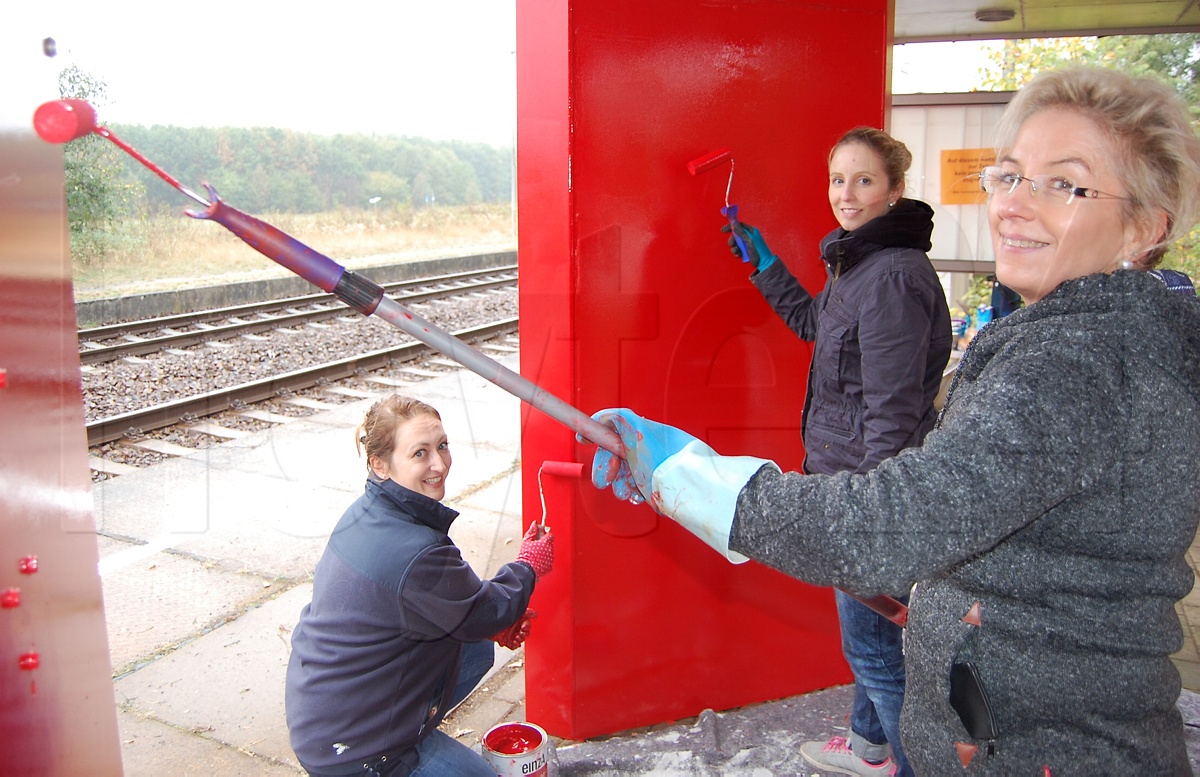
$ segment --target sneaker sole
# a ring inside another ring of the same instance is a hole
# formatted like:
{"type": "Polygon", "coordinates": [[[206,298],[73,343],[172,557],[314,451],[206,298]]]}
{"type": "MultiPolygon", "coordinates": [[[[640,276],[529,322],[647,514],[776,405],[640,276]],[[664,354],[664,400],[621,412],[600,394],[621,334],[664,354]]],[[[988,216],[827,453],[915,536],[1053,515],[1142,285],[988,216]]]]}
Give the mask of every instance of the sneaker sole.
{"type": "MultiPolygon", "coordinates": [[[[835,766],[817,761],[802,750],[801,751],[802,758],[812,766],[822,771],[848,775],[855,777],[861,777],[863,772],[848,769],[844,767],[835,766]]],[[[886,777],[889,774],[890,764],[888,769],[879,769],[873,773],[886,777]]]]}

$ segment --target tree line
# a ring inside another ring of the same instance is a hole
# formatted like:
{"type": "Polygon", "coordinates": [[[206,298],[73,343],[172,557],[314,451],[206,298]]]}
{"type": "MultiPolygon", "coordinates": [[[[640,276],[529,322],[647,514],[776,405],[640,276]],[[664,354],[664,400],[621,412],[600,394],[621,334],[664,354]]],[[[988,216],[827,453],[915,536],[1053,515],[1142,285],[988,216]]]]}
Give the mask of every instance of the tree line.
{"type": "MultiPolygon", "coordinates": [[[[316,213],[340,208],[455,205],[509,201],[512,195],[513,162],[511,149],[458,141],[438,141],[408,137],[353,135],[323,136],[276,128],[193,127],[122,125],[107,125],[116,135],[188,187],[200,193],[204,181],[213,186],[222,199],[244,211],[262,213],[316,213]]],[[[145,193],[140,199],[150,211],[164,208],[179,209],[179,194],[134,160],[120,155],[121,182],[145,193]]]]}
{"type": "MultiPolygon", "coordinates": [[[[403,208],[509,202],[513,194],[514,156],[512,148],[498,148],[486,144],[358,134],[326,136],[275,128],[186,127],[108,124],[108,130],[187,187],[203,195],[202,183],[211,184],[224,201],[248,213],[313,213],[370,207],[403,208]]],[[[180,194],[158,179],[156,175],[97,135],[91,134],[67,144],[64,151],[65,181],[72,248],[81,256],[101,255],[105,249],[104,235],[119,218],[179,210],[180,194]]],[[[107,101],[107,83],[73,64],[59,73],[59,97],[86,99],[99,108],[107,101]]]]}

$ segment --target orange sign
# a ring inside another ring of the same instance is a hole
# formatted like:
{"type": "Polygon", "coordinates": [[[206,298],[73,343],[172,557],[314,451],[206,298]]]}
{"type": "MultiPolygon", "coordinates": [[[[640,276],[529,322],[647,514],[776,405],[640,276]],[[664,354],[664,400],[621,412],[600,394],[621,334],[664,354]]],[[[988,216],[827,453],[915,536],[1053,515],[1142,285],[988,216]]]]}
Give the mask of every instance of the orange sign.
{"type": "Polygon", "coordinates": [[[941,151],[941,205],[965,205],[980,204],[985,203],[986,195],[980,188],[978,174],[985,167],[995,163],[995,150],[990,148],[977,148],[973,149],[954,149],[941,151]]]}

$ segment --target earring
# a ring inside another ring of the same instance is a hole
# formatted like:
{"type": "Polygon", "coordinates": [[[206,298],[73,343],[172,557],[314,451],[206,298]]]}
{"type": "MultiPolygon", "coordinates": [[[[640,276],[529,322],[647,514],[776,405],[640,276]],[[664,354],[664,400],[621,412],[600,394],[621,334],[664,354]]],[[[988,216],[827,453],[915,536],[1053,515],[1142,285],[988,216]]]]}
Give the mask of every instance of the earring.
{"type": "Polygon", "coordinates": [[[1130,251],[1118,264],[1119,269],[1126,270],[1131,270],[1138,269],[1138,259],[1148,252],[1148,249],[1139,251],[1130,251]]]}
{"type": "Polygon", "coordinates": [[[889,208],[894,206],[896,204],[894,200],[893,202],[889,202],[888,205],[889,208]]]}

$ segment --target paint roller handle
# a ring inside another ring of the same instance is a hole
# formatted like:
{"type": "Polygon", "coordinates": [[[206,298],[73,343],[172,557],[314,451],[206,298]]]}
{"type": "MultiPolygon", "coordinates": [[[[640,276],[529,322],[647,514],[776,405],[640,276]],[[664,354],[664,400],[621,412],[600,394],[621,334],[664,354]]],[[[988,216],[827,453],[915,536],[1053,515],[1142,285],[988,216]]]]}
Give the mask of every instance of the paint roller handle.
{"type": "Polygon", "coordinates": [[[729,224],[721,226],[722,232],[729,232],[732,236],[729,240],[731,252],[742,257],[743,261],[750,261],[754,266],[756,272],[761,272],[777,261],[777,257],[771,252],[760,232],[757,228],[732,218],[729,224]]]}
{"type": "Polygon", "coordinates": [[[530,524],[522,540],[516,560],[526,564],[533,570],[536,580],[552,571],[554,556],[554,535],[548,531],[543,531],[539,523],[535,522],[530,524]]]}
{"type": "Polygon", "coordinates": [[[734,204],[730,204],[721,208],[721,214],[728,219],[730,231],[736,244],[739,254],[743,263],[750,262],[751,256],[745,243],[735,227],[738,227],[738,205],[734,204]]]}
{"type": "Polygon", "coordinates": [[[379,285],[351,271],[273,226],[224,203],[211,185],[205,184],[211,203],[204,211],[184,211],[193,218],[213,220],[224,226],[254,249],[366,315],[376,315],[413,337],[481,376],[592,442],[619,456],[624,453],[619,436],[610,428],[598,423],[588,415],[448,333],[387,296],[379,285]]]}
{"type": "Polygon", "coordinates": [[[204,184],[210,198],[205,198],[188,189],[136,150],[96,124],[95,109],[84,100],[57,100],[42,105],[34,113],[34,128],[45,142],[64,143],[94,132],[102,135],[178,190],[205,207],[203,211],[185,211],[190,217],[213,220],[223,225],[251,247],[366,315],[378,315],[413,337],[446,355],[565,425],[577,434],[619,456],[625,454],[620,439],[613,430],[598,423],[587,415],[418,316],[384,295],[383,287],[352,272],[273,226],[223,203],[212,186],[204,184]]]}

